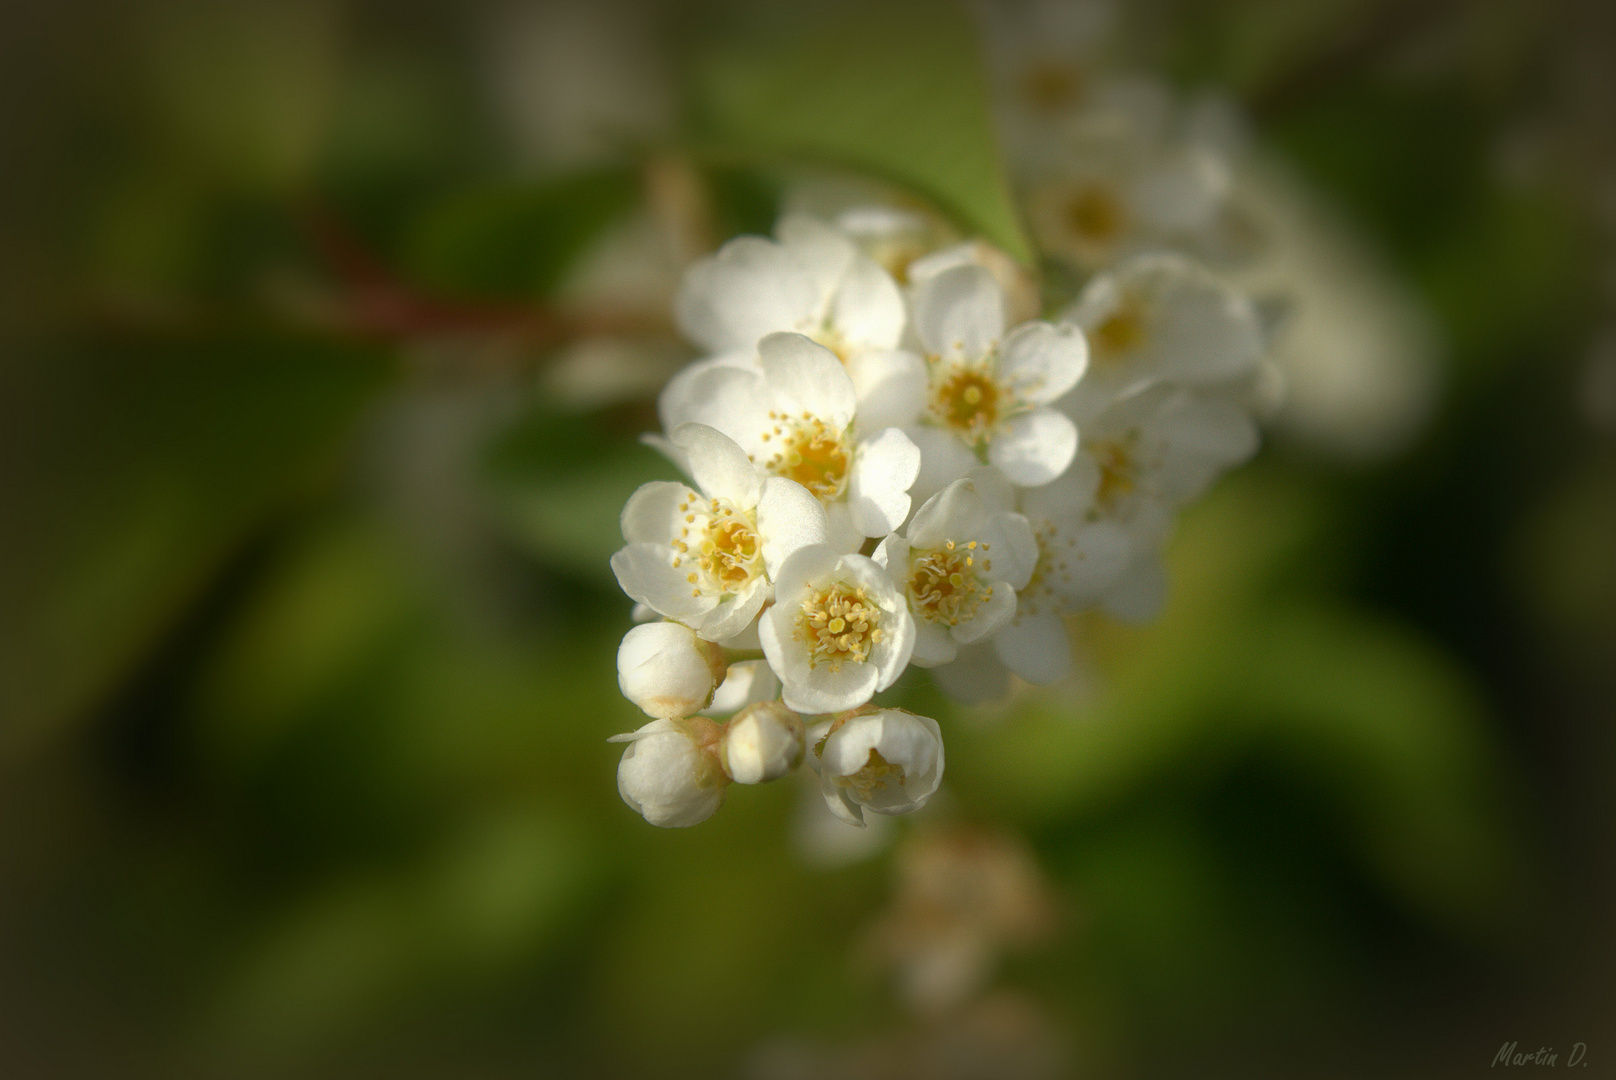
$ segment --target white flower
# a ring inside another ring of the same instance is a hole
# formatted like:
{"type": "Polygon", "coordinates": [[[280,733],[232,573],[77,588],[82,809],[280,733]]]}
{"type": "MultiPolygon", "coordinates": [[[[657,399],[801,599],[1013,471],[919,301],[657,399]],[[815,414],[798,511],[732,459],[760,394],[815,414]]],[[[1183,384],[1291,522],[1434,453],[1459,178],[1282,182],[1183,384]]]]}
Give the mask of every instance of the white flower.
{"type": "Polygon", "coordinates": [[[688,827],[710,818],[722,803],[728,779],[721,767],[716,747],[722,730],[711,721],[698,718],[655,720],[634,732],[612,737],[609,742],[628,742],[618,768],[618,788],[623,801],[652,824],[661,827],[688,827]]]}
{"type": "MultiPolygon", "coordinates": [[[[855,550],[865,537],[884,536],[903,522],[911,508],[908,492],[920,468],[921,452],[898,428],[874,430],[854,419],[859,407],[852,381],[833,353],[798,333],[775,333],[758,343],[758,365],[754,370],[715,365],[688,381],[683,400],[665,403],[664,419],[675,425],[690,421],[705,423],[731,437],[764,474],[785,477],[807,487],[826,507],[829,542],[844,550],[855,550]]],[[[919,401],[918,381],[912,395],[919,401]]]]}
{"type": "Polygon", "coordinates": [[[953,245],[933,252],[910,263],[905,276],[911,289],[916,289],[929,279],[946,270],[961,265],[978,265],[988,270],[998,283],[1005,299],[1007,325],[1016,325],[1037,317],[1043,303],[1038,279],[1026,267],[1002,250],[978,239],[953,245]]]}
{"type": "Polygon", "coordinates": [[[776,577],[775,603],[763,614],[758,627],[764,653],[783,685],[783,700],[788,707],[800,713],[828,713],[864,705],[876,691],[889,688],[907,666],[914,646],[915,628],[905,599],[891,582],[883,568],[866,556],[841,553],[826,544],[801,548],[782,565],[776,577]]]}
{"type": "Polygon", "coordinates": [[[895,816],[922,808],[939,787],[944,769],[944,747],[937,721],[899,709],[879,709],[855,715],[838,724],[831,724],[814,749],[813,760],[820,777],[825,800],[832,812],[851,824],[863,826],[865,810],[895,816]]]}
{"type": "Polygon", "coordinates": [[[726,670],[722,652],[715,644],[701,640],[687,626],[672,622],[655,622],[633,627],[624,637],[617,654],[619,685],[624,695],[649,715],[658,718],[677,718],[691,715],[707,705],[726,670]]]}
{"type": "Polygon", "coordinates": [[[764,659],[737,662],[729,664],[722,682],[714,692],[709,707],[699,710],[705,714],[717,716],[734,714],[751,704],[776,699],[780,691],[780,682],[764,659]]]}
{"type": "Polygon", "coordinates": [[[1063,615],[1096,605],[1130,565],[1131,551],[1127,531],[1115,522],[1091,519],[1093,491],[1073,470],[1049,485],[1021,492],[1021,509],[1031,527],[1037,546],[1037,562],[1029,580],[1018,592],[1014,619],[991,640],[995,653],[1010,670],[1030,683],[1048,684],[1060,681],[1071,671],[1071,645],[1063,615]]]}
{"type": "Polygon", "coordinates": [[[888,536],[873,556],[888,572],[897,588],[906,594],[915,623],[914,664],[927,667],[954,661],[959,648],[990,636],[1007,627],[1017,611],[1016,592],[1028,582],[1039,553],[1027,519],[1010,509],[1012,490],[996,470],[983,469],[952,483],[920,508],[903,536],[888,536]]]}
{"type": "Polygon", "coordinates": [[[1066,261],[1083,274],[1099,270],[1122,257],[1138,251],[1180,247],[1203,255],[1217,252],[1223,244],[1231,179],[1223,158],[1204,146],[1165,141],[1147,124],[1125,123],[1114,126],[1100,124],[1065,143],[1060,161],[1041,163],[1042,178],[1034,182],[1028,196],[1030,223],[1040,249],[1066,261]]]}
{"type": "Polygon", "coordinates": [[[1158,382],[1169,381],[1204,387],[1253,375],[1263,346],[1260,321],[1251,300],[1198,265],[1177,255],[1156,254],[1133,257],[1112,271],[1095,277],[1062,318],[1083,328],[1090,347],[1090,363],[1081,392],[1092,400],[1102,393],[1118,395],[1158,382]]]}
{"type": "Polygon", "coordinates": [[[1071,471],[1073,482],[1091,504],[1089,519],[1116,523],[1128,533],[1130,564],[1106,590],[1101,602],[1109,613],[1131,622],[1153,619],[1165,600],[1165,578],[1159,554],[1170,533],[1176,508],[1200,495],[1220,473],[1249,458],[1259,446],[1256,426],[1244,410],[1226,399],[1202,396],[1171,384],[1160,384],[1115,400],[1094,412],[1080,392],[1068,404],[1084,427],[1085,440],[1071,471]]]}
{"type": "Polygon", "coordinates": [[[894,279],[841,231],[804,215],[787,215],[776,227],[779,242],[752,236],[738,237],[688,270],[675,307],[679,323],[686,336],[717,355],[692,366],[671,381],[662,396],[664,426],[671,429],[668,416],[691,398],[690,380],[712,367],[752,367],[758,341],[774,332],[802,333],[831,350],[846,366],[870,431],[888,426],[886,398],[911,394],[925,380],[919,358],[899,349],[908,318],[903,298],[894,279]]]}
{"type": "Polygon", "coordinates": [[[750,706],[731,720],[726,728],[720,749],[720,757],[730,778],[737,783],[754,784],[777,779],[798,766],[804,751],[804,727],[799,717],[779,702],[762,702],[750,706]]]}
{"type": "Polygon", "coordinates": [[[1258,448],[1256,425],[1242,408],[1230,401],[1204,395],[1170,384],[1160,384],[1116,399],[1097,409],[1082,391],[1064,403],[1083,427],[1085,439],[1071,470],[1077,496],[1091,504],[1090,518],[1116,522],[1127,528],[1135,543],[1143,547],[1164,540],[1175,508],[1199,496],[1224,471],[1248,459],[1258,448]]]}
{"type": "Polygon", "coordinates": [[[948,268],[925,280],[915,293],[915,328],[926,351],[930,377],[926,406],[909,433],[923,453],[921,476],[912,495],[925,498],[977,465],[981,454],[1017,485],[1034,486],[1051,481],[1066,469],[1077,446],[1077,430],[1066,416],[1047,406],[1076,385],[1087,364],[1087,346],[1079,329],[1042,322],[1026,322],[1006,335],[1003,295],[991,273],[979,265],[965,264],[948,268]]]}
{"type": "Polygon", "coordinates": [[[673,441],[685,454],[700,493],[678,482],[653,482],[642,486],[630,499],[622,514],[622,530],[628,545],[613,556],[610,565],[628,596],[692,627],[701,637],[717,642],[743,631],[769,598],[769,577],[795,549],[825,541],[825,512],[813,495],[800,485],[781,477],[761,478],[742,450],[721,433],[699,424],[688,424],[674,431],[673,441]]]}

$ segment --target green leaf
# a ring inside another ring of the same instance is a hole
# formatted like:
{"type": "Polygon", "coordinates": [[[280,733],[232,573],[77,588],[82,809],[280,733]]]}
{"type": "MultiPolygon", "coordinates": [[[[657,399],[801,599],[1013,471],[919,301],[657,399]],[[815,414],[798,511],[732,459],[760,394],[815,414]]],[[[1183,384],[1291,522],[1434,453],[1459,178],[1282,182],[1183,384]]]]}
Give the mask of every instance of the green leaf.
{"type": "Polygon", "coordinates": [[[383,382],[388,368],[376,353],[293,338],[240,337],[116,346],[101,342],[43,348],[0,374],[0,482],[10,502],[0,539],[0,746],[8,751],[94,706],[141,659],[256,525],[303,490],[328,466],[363,404],[383,382]]]}
{"type": "Polygon", "coordinates": [[[505,183],[476,188],[453,196],[424,216],[406,247],[406,265],[425,284],[463,295],[510,298],[528,297],[548,291],[587,244],[633,205],[639,191],[632,170],[612,167],[535,182],[505,183]]]}
{"type": "Polygon", "coordinates": [[[798,159],[864,170],[930,198],[962,224],[1027,263],[1031,256],[997,150],[982,59],[969,22],[959,7],[890,0],[855,5],[811,6],[811,22],[744,36],[703,59],[695,73],[696,106],[703,130],[720,148],[742,153],[798,159]]]}

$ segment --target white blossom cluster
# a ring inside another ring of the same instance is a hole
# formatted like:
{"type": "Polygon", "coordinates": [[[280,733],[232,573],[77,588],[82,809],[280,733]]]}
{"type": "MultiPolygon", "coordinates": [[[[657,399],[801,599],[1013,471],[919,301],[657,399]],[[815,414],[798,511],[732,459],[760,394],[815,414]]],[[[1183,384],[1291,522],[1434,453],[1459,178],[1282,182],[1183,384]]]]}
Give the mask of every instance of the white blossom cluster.
{"type": "Polygon", "coordinates": [[[1257,365],[1261,345],[1256,316],[1248,300],[1181,254],[1137,254],[1092,277],[1076,302],[1049,320],[1028,317],[1029,274],[988,244],[917,245],[926,223],[903,209],[864,205],[826,219],[788,212],[772,237],[740,236],[688,269],[675,306],[682,332],[708,354],[673,377],[658,400],[662,432],[648,437],[688,478],[642,485],[621,514],[625,545],[610,561],[619,582],[646,620],[627,634],[618,655],[621,690],[654,720],[630,735],[618,775],[622,798],[655,825],[689,826],[715,813],[729,784],[767,782],[807,762],[834,814],[858,826],[866,813],[903,814],[923,806],[939,787],[945,760],[936,721],[872,702],[912,665],[931,669],[941,687],[969,701],[1007,690],[1011,673],[1033,684],[1061,680],[1072,661],[1064,616],[1098,606],[1124,618],[1151,618],[1164,596],[1161,554],[1177,509],[1254,451],[1258,437],[1237,390],[1257,365]]]}

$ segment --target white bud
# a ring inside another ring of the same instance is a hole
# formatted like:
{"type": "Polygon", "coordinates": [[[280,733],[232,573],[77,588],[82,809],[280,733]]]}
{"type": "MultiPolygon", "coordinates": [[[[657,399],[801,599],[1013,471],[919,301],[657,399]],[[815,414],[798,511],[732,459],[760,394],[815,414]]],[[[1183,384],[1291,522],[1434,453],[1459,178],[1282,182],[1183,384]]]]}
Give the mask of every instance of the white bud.
{"type": "Polygon", "coordinates": [[[879,709],[853,715],[831,728],[815,748],[814,763],[819,773],[826,803],[835,814],[851,824],[864,825],[863,810],[890,815],[905,814],[921,808],[939,787],[944,767],[944,749],[937,721],[899,709],[879,709]]]}
{"type": "Polygon", "coordinates": [[[683,720],[657,719],[630,734],[617,735],[607,741],[628,743],[618,768],[618,789],[623,800],[651,824],[662,827],[688,827],[710,818],[722,804],[728,779],[720,766],[716,749],[721,730],[714,722],[696,718],[683,720]]]}
{"type": "Polygon", "coordinates": [[[721,746],[721,759],[730,778],[739,783],[752,784],[778,779],[800,764],[804,748],[804,730],[800,718],[779,701],[754,703],[734,717],[727,727],[721,746]]]}
{"type": "Polygon", "coordinates": [[[689,716],[706,706],[724,672],[723,652],[711,643],[701,640],[689,628],[675,622],[657,622],[635,626],[624,636],[617,655],[619,685],[624,695],[650,716],[663,719],[689,716]]]}
{"type": "Polygon", "coordinates": [[[718,716],[733,714],[754,703],[778,699],[780,691],[780,682],[765,660],[751,660],[730,664],[722,683],[714,693],[709,707],[701,710],[704,714],[718,716]]]}

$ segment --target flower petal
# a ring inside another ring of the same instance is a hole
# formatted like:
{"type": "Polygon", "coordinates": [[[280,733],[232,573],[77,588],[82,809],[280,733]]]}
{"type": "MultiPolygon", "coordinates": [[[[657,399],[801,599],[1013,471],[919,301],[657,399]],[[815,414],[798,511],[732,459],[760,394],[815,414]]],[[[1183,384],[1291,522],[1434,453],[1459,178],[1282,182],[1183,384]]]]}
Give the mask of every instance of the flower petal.
{"type": "Polygon", "coordinates": [[[1001,632],[1015,617],[1017,601],[1015,590],[1003,581],[992,582],[992,594],[983,603],[979,604],[972,618],[960,622],[951,628],[952,638],[961,645],[971,644],[1001,632]]]}
{"type": "Polygon", "coordinates": [[[957,655],[959,645],[946,627],[923,618],[915,619],[915,636],[911,662],[920,667],[928,668],[953,662],[957,655]]]}
{"type": "Polygon", "coordinates": [[[763,482],[757,506],[757,523],[762,542],[762,554],[771,578],[788,557],[804,546],[825,544],[827,536],[825,510],[815,496],[800,484],[782,477],[771,477],[763,482]]]}
{"type": "Polygon", "coordinates": [[[835,501],[823,505],[826,517],[826,534],[825,543],[842,553],[852,553],[860,550],[866,538],[864,533],[855,522],[851,508],[846,501],[835,501]]]}
{"type": "Polygon", "coordinates": [[[694,625],[717,605],[717,598],[704,594],[694,595],[685,571],[672,566],[672,550],[664,543],[631,543],[611,556],[611,567],[622,589],[630,598],[646,604],[664,616],[694,625]]]}
{"type": "Polygon", "coordinates": [[[749,509],[756,506],[761,488],[761,479],[744,451],[729,437],[707,425],[692,423],[680,426],[672,433],[671,441],[687,453],[693,479],[708,498],[726,499],[739,508],[749,509]]]}
{"type": "Polygon", "coordinates": [[[917,477],[921,466],[921,452],[904,432],[897,428],[888,428],[856,448],[847,491],[847,503],[854,524],[864,536],[884,536],[900,527],[909,514],[911,501],[908,491],[917,477]]]}
{"type": "Polygon", "coordinates": [[[858,252],[856,245],[845,234],[815,217],[800,213],[788,213],[777,222],[775,232],[792,262],[811,282],[815,319],[822,319],[827,313],[829,300],[845,277],[858,252]]]}
{"type": "Polygon", "coordinates": [[[1070,464],[1077,449],[1078,435],[1076,427],[1068,417],[1050,408],[1041,407],[1017,415],[1000,425],[989,447],[989,460],[1015,484],[1026,487],[1035,487],[1053,480],[1062,474],[1070,464]]]}
{"type": "Polygon", "coordinates": [[[1103,605],[1105,611],[1122,621],[1133,623],[1143,623],[1155,619],[1165,605],[1167,586],[1165,571],[1160,555],[1149,551],[1136,561],[1105,594],[1103,605]]]}
{"type": "Polygon", "coordinates": [[[1018,513],[1006,512],[989,516],[977,526],[972,537],[987,543],[987,557],[992,566],[992,576],[1017,591],[1024,588],[1037,563],[1039,551],[1033,531],[1026,517],[1018,513]]]}
{"type": "Polygon", "coordinates": [[[844,363],[853,383],[858,402],[857,423],[860,431],[871,432],[894,426],[903,427],[915,423],[925,406],[928,383],[928,373],[923,360],[913,352],[890,349],[861,349],[851,352],[844,363]]]}
{"type": "Polygon", "coordinates": [[[801,334],[777,333],[763,338],[759,344],[759,355],[776,409],[794,417],[803,412],[824,421],[840,432],[850,425],[857,407],[857,398],[851,379],[834,353],[801,334]]]}
{"type": "Polygon", "coordinates": [[[985,642],[961,648],[955,662],[930,669],[931,677],[946,694],[965,704],[974,705],[1003,700],[1010,692],[1009,672],[998,656],[992,644],[985,642]]]}
{"type": "Polygon", "coordinates": [[[620,520],[624,539],[630,543],[657,543],[666,546],[679,534],[683,513],[679,506],[699,496],[684,484],[666,481],[654,481],[642,485],[631,495],[622,512],[620,520]]]}
{"type": "Polygon", "coordinates": [[[860,254],[854,257],[832,298],[829,316],[832,330],[845,343],[879,349],[894,349],[902,338],[907,317],[903,297],[896,283],[888,272],[867,256],[860,254]]]}
{"type": "Polygon", "coordinates": [[[1078,383],[1088,365],[1088,346],[1082,331],[1071,325],[1056,326],[1046,322],[1029,322],[1018,327],[1005,339],[997,367],[998,375],[1012,387],[1018,399],[1033,404],[1046,404],[1060,397],[1078,383]]]}
{"type": "Polygon", "coordinates": [[[813,273],[781,245],[756,236],[742,236],[728,242],[715,255],[697,262],[687,270],[676,300],[676,318],[684,335],[712,352],[754,348],[760,338],[775,331],[804,329],[817,315],[824,294],[813,273]]]}
{"type": "Polygon", "coordinates": [[[732,638],[746,629],[772,595],[772,590],[761,578],[757,578],[736,593],[725,596],[717,606],[691,624],[700,637],[716,642],[732,638]]]}
{"type": "Polygon", "coordinates": [[[921,504],[955,480],[968,474],[980,465],[975,455],[949,431],[925,425],[917,425],[904,430],[921,452],[921,467],[909,492],[913,504],[921,504]]]}
{"type": "Polygon", "coordinates": [[[1069,525],[1060,529],[1051,542],[1056,546],[1049,552],[1050,564],[1044,575],[1050,586],[1073,610],[1092,606],[1128,567],[1133,550],[1126,530],[1113,522],[1082,523],[1074,518],[1069,525]]]}
{"type": "Polygon", "coordinates": [[[962,265],[945,270],[923,282],[915,292],[915,328],[928,352],[946,360],[961,359],[973,360],[985,356],[996,346],[1004,331],[1004,304],[1001,290],[990,272],[978,265],[962,265]]]}
{"type": "Polygon", "coordinates": [[[910,544],[921,549],[939,549],[949,541],[963,543],[975,537],[985,518],[981,497],[971,476],[954,481],[919,507],[906,532],[910,544]]]}
{"type": "Polygon", "coordinates": [[[757,359],[755,345],[744,349],[729,351],[695,361],[687,365],[671,378],[658,397],[658,414],[664,431],[671,431],[686,422],[701,421],[696,414],[703,401],[703,394],[695,388],[696,381],[714,369],[727,369],[760,373],[761,369],[757,359]]]}
{"type": "Polygon", "coordinates": [[[1045,685],[1057,682],[1069,675],[1072,666],[1071,645],[1068,632],[1062,620],[1052,613],[1041,612],[1037,614],[1022,616],[992,639],[992,644],[998,656],[1010,670],[1028,682],[1045,685]]]}

